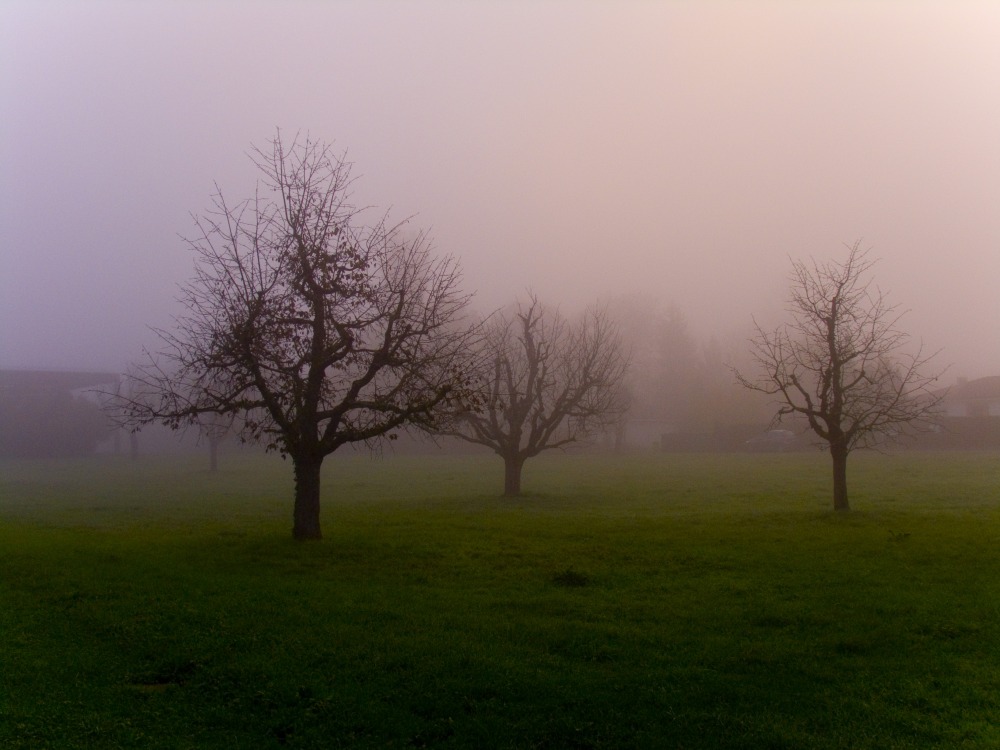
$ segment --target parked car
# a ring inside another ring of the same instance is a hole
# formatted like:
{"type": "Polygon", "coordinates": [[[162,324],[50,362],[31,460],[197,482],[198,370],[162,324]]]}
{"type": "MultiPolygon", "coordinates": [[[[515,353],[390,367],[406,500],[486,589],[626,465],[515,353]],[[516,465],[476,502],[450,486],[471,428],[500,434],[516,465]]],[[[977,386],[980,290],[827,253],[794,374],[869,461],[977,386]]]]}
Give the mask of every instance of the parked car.
{"type": "Polygon", "coordinates": [[[747,450],[754,452],[785,452],[799,449],[802,444],[794,431],[782,429],[776,429],[765,432],[746,441],[744,445],[747,450]]]}

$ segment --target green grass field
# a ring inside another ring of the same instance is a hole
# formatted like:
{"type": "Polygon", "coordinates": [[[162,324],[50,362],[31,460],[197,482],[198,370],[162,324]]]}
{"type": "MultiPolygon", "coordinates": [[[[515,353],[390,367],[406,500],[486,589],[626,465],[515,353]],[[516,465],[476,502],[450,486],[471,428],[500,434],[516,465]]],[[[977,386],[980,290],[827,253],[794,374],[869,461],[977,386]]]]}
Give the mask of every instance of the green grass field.
{"type": "Polygon", "coordinates": [[[1000,454],[916,454],[852,456],[850,514],[830,511],[829,462],[823,454],[745,455],[550,456],[528,462],[524,498],[500,499],[502,465],[489,457],[330,458],[324,472],[324,542],[298,545],[291,540],[291,469],[274,457],[227,458],[218,474],[206,472],[204,458],[0,463],[0,748],[879,748],[1000,748],[1000,454]]]}

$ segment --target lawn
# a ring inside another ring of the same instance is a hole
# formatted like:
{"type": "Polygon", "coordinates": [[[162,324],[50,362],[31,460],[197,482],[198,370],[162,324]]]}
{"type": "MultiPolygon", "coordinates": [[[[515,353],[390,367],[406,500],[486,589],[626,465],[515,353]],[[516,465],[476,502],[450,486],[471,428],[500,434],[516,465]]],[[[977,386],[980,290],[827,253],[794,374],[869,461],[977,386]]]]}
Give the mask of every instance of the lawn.
{"type": "Polygon", "coordinates": [[[490,457],[332,457],[324,468],[324,542],[301,544],[291,541],[291,469],[275,457],[230,456],[217,474],[206,471],[203,458],[0,463],[0,748],[389,748],[1000,748],[1000,454],[914,454],[853,456],[849,515],[830,511],[829,464],[824,455],[555,455],[528,462],[522,499],[501,499],[502,466],[490,457]]]}

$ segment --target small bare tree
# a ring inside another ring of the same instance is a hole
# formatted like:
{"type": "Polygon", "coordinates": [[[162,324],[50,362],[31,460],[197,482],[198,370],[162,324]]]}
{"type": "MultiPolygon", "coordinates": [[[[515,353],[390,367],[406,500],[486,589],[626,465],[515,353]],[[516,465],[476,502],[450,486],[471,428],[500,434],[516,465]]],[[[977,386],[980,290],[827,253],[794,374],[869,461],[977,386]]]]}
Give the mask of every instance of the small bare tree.
{"type": "Polygon", "coordinates": [[[211,413],[198,420],[198,427],[199,438],[204,438],[208,444],[209,452],[209,471],[218,472],[218,462],[219,450],[223,442],[232,434],[237,431],[235,424],[236,414],[225,414],[211,413]]]}
{"type": "Polygon", "coordinates": [[[833,509],[848,510],[847,459],[854,448],[871,448],[896,438],[908,429],[919,429],[935,412],[942,396],[930,389],[939,376],[923,374],[929,360],[918,346],[914,352],[908,351],[909,336],[897,327],[902,315],[867,275],[876,261],[855,242],[843,263],[793,262],[792,287],[788,309],[792,322],[768,332],[755,322],[757,334],[751,342],[752,355],[759,371],[755,378],[736,373],[740,383],[749,389],[778,397],[777,422],[787,415],[802,415],[812,429],[828,446],[833,462],[833,509]]]}
{"type": "Polygon", "coordinates": [[[374,446],[404,426],[431,427],[440,408],[461,395],[464,358],[473,332],[459,323],[470,296],[459,291],[460,270],[451,258],[434,259],[423,234],[404,241],[398,225],[360,223],[360,211],[349,202],[350,164],[333,154],[329,146],[305,138],[285,146],[278,135],[266,149],[253,149],[251,157],[263,176],[255,197],[232,206],[217,189],[212,210],[196,219],[198,234],[189,244],[196,256],[196,275],[181,291],[186,310],[173,331],[157,331],[164,348],[130,371],[128,386],[114,402],[122,422],[133,428],[158,421],[173,427],[204,424],[214,415],[236,415],[242,439],[262,443],[292,459],[295,477],[294,538],[320,539],[320,471],[324,458],[349,442],[374,446]]]}
{"type": "Polygon", "coordinates": [[[617,414],[627,408],[620,389],[627,366],[617,328],[605,309],[594,306],[574,325],[543,305],[532,295],[526,304],[517,304],[512,314],[497,313],[487,322],[478,354],[484,371],[477,409],[465,412],[457,421],[451,433],[467,441],[489,447],[505,461],[504,495],[520,495],[522,469],[526,460],[548,449],[554,449],[583,438],[596,427],[613,424],[617,414]]]}

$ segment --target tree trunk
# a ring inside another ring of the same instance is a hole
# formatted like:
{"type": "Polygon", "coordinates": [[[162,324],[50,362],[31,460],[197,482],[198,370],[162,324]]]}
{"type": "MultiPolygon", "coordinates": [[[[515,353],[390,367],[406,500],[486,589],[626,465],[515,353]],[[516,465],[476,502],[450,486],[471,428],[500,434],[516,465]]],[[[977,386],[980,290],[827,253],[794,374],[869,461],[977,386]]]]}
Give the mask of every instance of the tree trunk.
{"type": "Polygon", "coordinates": [[[322,538],[320,526],[320,474],[323,459],[310,456],[302,457],[293,456],[295,483],[293,538],[299,541],[318,540],[322,538]]]}
{"type": "Polygon", "coordinates": [[[504,476],[504,495],[510,497],[516,496],[520,495],[521,487],[521,476],[524,459],[516,456],[504,456],[505,473],[504,476]]]}
{"type": "Polygon", "coordinates": [[[615,425],[614,436],[614,451],[618,453],[622,452],[625,447],[626,427],[626,422],[623,418],[618,420],[615,425]]]}
{"type": "Polygon", "coordinates": [[[833,506],[835,511],[849,511],[849,507],[847,487],[847,467],[848,451],[846,446],[831,445],[830,451],[833,461],[833,481],[834,499],[833,506]]]}
{"type": "Polygon", "coordinates": [[[210,471],[215,473],[218,469],[218,453],[220,440],[216,438],[210,437],[208,441],[209,445],[210,471]]]}

